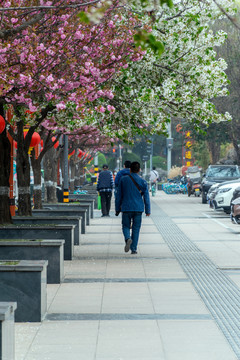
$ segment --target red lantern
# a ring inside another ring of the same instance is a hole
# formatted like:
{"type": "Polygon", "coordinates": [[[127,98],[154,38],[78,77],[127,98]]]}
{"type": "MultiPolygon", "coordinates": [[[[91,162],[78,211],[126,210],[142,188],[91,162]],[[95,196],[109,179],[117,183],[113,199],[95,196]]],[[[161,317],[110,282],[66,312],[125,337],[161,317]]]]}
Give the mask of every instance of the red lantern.
{"type": "Polygon", "coordinates": [[[43,142],[42,138],[40,143],[41,147],[43,147],[43,142]]]}
{"type": "Polygon", "coordinates": [[[40,143],[41,139],[39,134],[35,132],[34,132],[32,136],[31,143],[30,142],[30,147],[34,147],[40,143]]]}
{"type": "Polygon", "coordinates": [[[15,148],[16,150],[17,148],[17,143],[14,139],[13,141],[13,145],[15,148]]]}
{"type": "MultiPolygon", "coordinates": [[[[59,141],[58,141],[54,144],[54,148],[57,149],[59,145],[59,141]]],[[[55,137],[52,137],[52,142],[53,142],[57,139],[55,137]]]]}
{"type": "Polygon", "coordinates": [[[4,118],[0,115],[0,135],[4,130],[6,125],[5,122],[4,118]]]}

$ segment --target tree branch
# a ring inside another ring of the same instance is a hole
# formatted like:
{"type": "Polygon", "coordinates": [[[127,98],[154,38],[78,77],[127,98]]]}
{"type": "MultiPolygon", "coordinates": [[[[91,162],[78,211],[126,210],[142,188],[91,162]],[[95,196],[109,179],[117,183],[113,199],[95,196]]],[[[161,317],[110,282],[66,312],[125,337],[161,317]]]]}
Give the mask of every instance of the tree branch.
{"type": "Polygon", "coordinates": [[[76,8],[83,7],[94,4],[100,2],[100,0],[92,0],[92,1],[79,4],[65,5],[60,6],[56,5],[48,6],[38,6],[20,7],[16,7],[0,8],[0,12],[3,11],[7,11],[26,10],[30,10],[28,9],[35,10],[48,10],[59,9],[76,8]]]}

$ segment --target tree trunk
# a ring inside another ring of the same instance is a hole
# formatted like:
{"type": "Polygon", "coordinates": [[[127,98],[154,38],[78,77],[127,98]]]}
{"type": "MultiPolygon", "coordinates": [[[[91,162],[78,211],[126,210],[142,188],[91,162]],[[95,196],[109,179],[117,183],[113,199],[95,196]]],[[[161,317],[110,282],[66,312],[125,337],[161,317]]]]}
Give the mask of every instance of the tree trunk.
{"type": "Polygon", "coordinates": [[[80,162],[77,162],[75,168],[75,179],[74,186],[75,188],[80,186],[80,170],[81,172],[80,162]]]}
{"type": "Polygon", "coordinates": [[[81,161],[76,164],[75,175],[75,187],[83,185],[84,181],[85,181],[84,174],[84,165],[81,161]]]}
{"type": "Polygon", "coordinates": [[[56,193],[57,180],[58,160],[56,153],[56,149],[52,148],[45,154],[44,159],[44,176],[45,194],[45,198],[48,203],[57,203],[58,201],[56,193]]]}
{"type": "MultiPolygon", "coordinates": [[[[1,135],[0,133],[0,170],[1,168],[0,175],[0,224],[12,223],[11,215],[10,211],[9,194],[10,183],[9,185],[10,168],[10,164],[11,148],[9,140],[8,140],[6,131],[5,129],[1,135]]],[[[0,106],[0,115],[4,116],[3,106],[0,106]]]]}
{"type": "Polygon", "coordinates": [[[31,216],[32,214],[31,204],[30,191],[30,165],[28,151],[28,146],[26,146],[23,135],[23,125],[22,121],[17,121],[18,133],[18,144],[16,162],[17,175],[18,189],[18,216],[31,216]]]}
{"type": "Polygon", "coordinates": [[[41,173],[41,159],[39,156],[36,160],[35,155],[35,150],[33,150],[31,154],[31,163],[33,171],[34,177],[34,191],[33,195],[34,199],[34,209],[42,209],[42,192],[41,173]]]}
{"type": "Polygon", "coordinates": [[[210,152],[211,162],[211,164],[215,164],[219,161],[220,157],[220,144],[215,142],[216,141],[207,141],[207,145],[210,152]]]}
{"type": "Polygon", "coordinates": [[[232,140],[233,145],[236,153],[237,163],[237,165],[240,165],[240,147],[239,147],[237,139],[234,137],[232,140]]]}

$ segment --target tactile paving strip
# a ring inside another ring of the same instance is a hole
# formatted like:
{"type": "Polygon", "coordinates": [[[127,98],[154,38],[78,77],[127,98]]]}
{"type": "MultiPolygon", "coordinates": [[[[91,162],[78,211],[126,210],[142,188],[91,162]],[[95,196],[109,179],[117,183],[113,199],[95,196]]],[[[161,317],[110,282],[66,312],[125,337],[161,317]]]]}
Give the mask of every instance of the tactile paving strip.
{"type": "Polygon", "coordinates": [[[239,360],[240,358],[240,291],[234,282],[219,269],[214,264],[176,225],[167,214],[162,211],[156,204],[152,203],[154,209],[154,213],[151,217],[158,229],[164,240],[171,250],[203,300],[219,327],[227,339],[239,360]]]}

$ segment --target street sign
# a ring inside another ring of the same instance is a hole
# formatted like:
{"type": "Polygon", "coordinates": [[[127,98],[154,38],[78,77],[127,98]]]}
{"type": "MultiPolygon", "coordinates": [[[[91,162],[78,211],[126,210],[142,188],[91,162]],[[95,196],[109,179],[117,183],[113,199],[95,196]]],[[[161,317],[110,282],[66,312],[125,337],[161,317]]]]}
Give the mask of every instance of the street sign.
{"type": "Polygon", "coordinates": [[[148,161],[149,160],[149,156],[147,155],[143,155],[142,158],[143,161],[148,161]]]}
{"type": "Polygon", "coordinates": [[[152,149],[152,144],[148,144],[146,147],[146,151],[147,153],[151,153],[152,149]]]}

